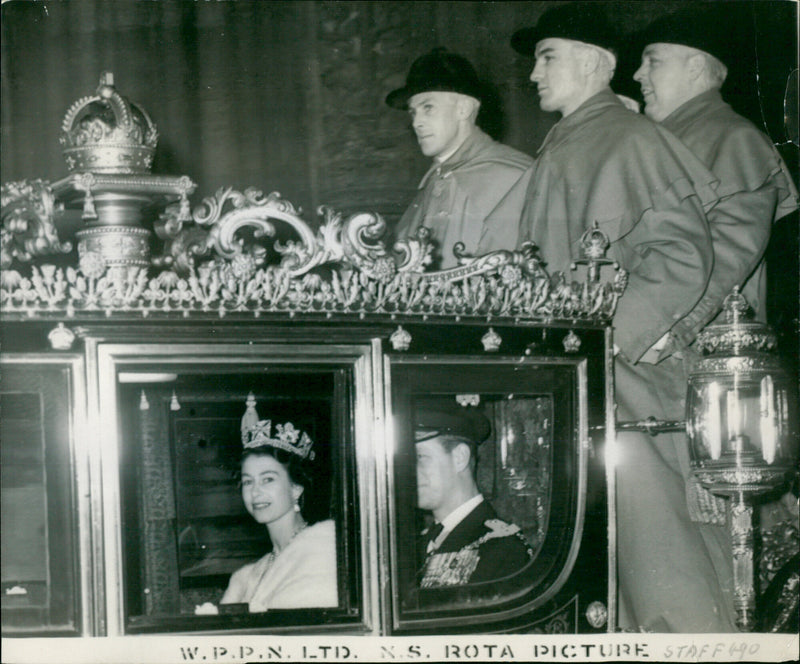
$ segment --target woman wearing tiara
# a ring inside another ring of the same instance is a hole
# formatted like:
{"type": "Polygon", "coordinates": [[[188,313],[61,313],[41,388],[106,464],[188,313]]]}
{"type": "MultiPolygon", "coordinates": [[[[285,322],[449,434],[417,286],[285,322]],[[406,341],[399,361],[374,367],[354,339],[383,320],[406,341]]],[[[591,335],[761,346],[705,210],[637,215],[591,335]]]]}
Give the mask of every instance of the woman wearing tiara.
{"type": "Polygon", "coordinates": [[[277,425],[272,432],[271,420],[263,420],[242,430],[244,448],[241,463],[241,490],[245,507],[256,521],[265,525],[272,543],[272,551],[256,562],[245,565],[233,574],[221,604],[248,603],[250,612],[262,612],[272,609],[331,607],[338,605],[335,527],[333,520],[325,520],[309,525],[301,514],[304,492],[310,483],[309,463],[313,460],[312,442],[307,434],[296,429],[291,422],[277,425]]]}

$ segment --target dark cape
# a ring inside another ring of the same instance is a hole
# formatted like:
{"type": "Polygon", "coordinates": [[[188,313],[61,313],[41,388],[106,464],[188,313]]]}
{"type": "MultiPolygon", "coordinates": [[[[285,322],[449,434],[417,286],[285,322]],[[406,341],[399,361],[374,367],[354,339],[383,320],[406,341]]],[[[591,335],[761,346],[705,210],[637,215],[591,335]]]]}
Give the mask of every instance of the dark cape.
{"type": "Polygon", "coordinates": [[[619,301],[614,319],[616,345],[634,363],[680,319],[686,315],[702,295],[713,261],[710,233],[703,211],[716,203],[715,178],[680,141],[650,120],[626,109],[610,89],[603,90],[553,126],[538,153],[522,219],[521,239],[533,241],[539,248],[550,272],[562,271],[569,276],[572,261],[581,257],[581,235],[596,222],[611,242],[608,254],[629,272],[628,286],[619,301]]]}
{"type": "MultiPolygon", "coordinates": [[[[714,260],[711,236],[706,214],[718,202],[717,179],[677,138],[648,119],[626,109],[610,90],[603,90],[554,126],[539,152],[523,218],[523,234],[538,245],[549,269],[569,272],[570,262],[580,256],[580,237],[595,221],[610,239],[609,257],[615,259],[631,276],[613,319],[615,344],[621,351],[615,361],[617,416],[620,420],[683,419],[683,409],[674,410],[687,381],[682,363],[673,357],[653,365],[658,353],[646,352],[692,310],[704,293],[714,260]]],[[[724,541],[714,539],[723,529],[696,523],[690,517],[686,497],[688,458],[685,439],[671,433],[657,436],[623,431],[617,435],[616,467],[620,625],[623,629],[680,632],[734,632],[731,586],[722,587],[720,573],[730,555],[724,541]]]]}

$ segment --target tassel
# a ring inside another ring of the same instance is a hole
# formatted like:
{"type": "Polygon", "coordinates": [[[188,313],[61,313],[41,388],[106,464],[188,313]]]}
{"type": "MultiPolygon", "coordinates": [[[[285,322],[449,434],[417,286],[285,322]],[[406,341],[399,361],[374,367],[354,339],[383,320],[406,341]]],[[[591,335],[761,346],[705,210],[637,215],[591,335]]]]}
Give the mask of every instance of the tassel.
{"type": "Polygon", "coordinates": [[[90,190],[87,188],[84,202],[84,206],[82,216],[82,220],[93,220],[97,219],[97,215],[96,210],[94,204],[94,200],[90,190]]]}
{"type": "Polygon", "coordinates": [[[191,213],[190,204],[185,192],[184,191],[181,195],[178,220],[182,222],[188,222],[192,220],[191,213]]]}
{"type": "Polygon", "coordinates": [[[247,395],[246,406],[246,410],[241,420],[241,430],[242,444],[244,445],[248,441],[249,433],[259,422],[259,416],[256,410],[256,401],[253,393],[251,392],[247,395]]]}

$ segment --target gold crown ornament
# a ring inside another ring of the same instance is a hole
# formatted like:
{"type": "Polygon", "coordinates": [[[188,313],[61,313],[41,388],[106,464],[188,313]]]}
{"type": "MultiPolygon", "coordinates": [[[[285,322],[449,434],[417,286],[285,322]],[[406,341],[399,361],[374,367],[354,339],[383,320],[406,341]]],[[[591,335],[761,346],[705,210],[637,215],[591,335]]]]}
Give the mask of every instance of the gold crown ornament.
{"type": "Polygon", "coordinates": [[[113,173],[118,174],[141,174],[150,172],[157,143],[158,136],[156,127],[146,112],[139,106],[130,102],[116,91],[112,72],[104,72],[101,76],[96,95],[84,97],[76,101],[68,110],[62,124],[61,142],[68,169],[73,172],[113,173]]]}

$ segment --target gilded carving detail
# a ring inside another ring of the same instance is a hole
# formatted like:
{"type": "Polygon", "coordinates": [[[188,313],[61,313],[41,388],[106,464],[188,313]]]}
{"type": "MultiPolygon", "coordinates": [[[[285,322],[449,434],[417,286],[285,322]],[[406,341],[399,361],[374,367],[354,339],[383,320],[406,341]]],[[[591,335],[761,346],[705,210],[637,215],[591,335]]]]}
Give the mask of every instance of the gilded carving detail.
{"type": "Polygon", "coordinates": [[[78,269],[34,264],[28,277],[15,270],[4,271],[0,283],[0,304],[5,315],[62,312],[71,317],[80,312],[159,314],[170,312],[262,315],[268,313],[442,317],[526,320],[585,320],[602,323],[610,319],[626,282],[626,273],[619,269],[613,282],[570,282],[563,273],[547,274],[536,255],[536,249],[531,243],[516,251],[497,251],[477,258],[457,253],[461,264],[446,271],[425,272],[433,247],[426,229],[388,249],[381,240],[387,228],[381,216],[373,213],[357,213],[346,218],[325,206],[319,209],[324,221],[314,233],[292,205],[275,193],[265,196],[254,188],[244,192],[222,189],[193,210],[190,221],[182,221],[182,203],[175,203],[166,210],[155,230],[165,241],[162,253],[145,266],[141,259],[147,231],[143,229],[106,227],[96,239],[91,230],[83,231],[78,269]],[[139,260],[125,260],[134,253],[139,260]]]}
{"type": "Polygon", "coordinates": [[[699,482],[720,493],[742,491],[766,491],[772,483],[783,481],[786,473],[784,469],[773,469],[765,468],[726,470],[715,470],[705,468],[694,471],[699,482]]]}
{"type": "Polygon", "coordinates": [[[10,267],[14,260],[28,261],[37,256],[59,253],[69,253],[72,249],[71,242],[62,242],[58,235],[54,219],[56,214],[61,208],[49,184],[42,180],[33,180],[4,183],[1,190],[2,224],[0,231],[0,268],[4,269],[10,267]]]}

